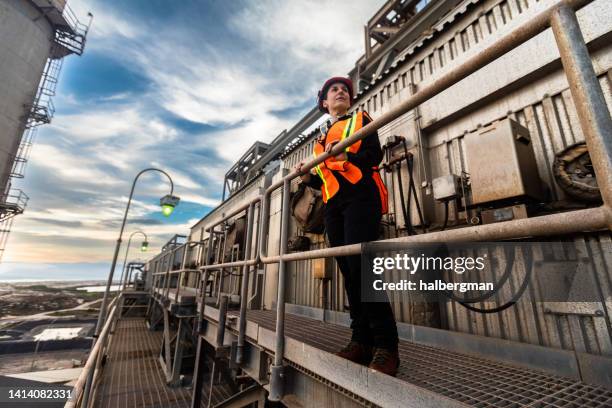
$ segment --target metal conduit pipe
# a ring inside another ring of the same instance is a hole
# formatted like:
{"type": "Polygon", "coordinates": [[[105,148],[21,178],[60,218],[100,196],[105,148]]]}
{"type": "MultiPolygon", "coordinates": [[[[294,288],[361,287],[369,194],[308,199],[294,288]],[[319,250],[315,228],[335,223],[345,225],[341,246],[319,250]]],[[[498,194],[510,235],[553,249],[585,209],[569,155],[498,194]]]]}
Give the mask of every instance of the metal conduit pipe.
{"type": "MultiPolygon", "coordinates": [[[[248,289],[248,285],[249,265],[243,265],[242,270],[242,277],[240,297],[239,329],[236,354],[236,363],[240,365],[243,363],[244,357],[244,351],[246,332],[246,312],[248,289]]],[[[246,238],[244,258],[245,261],[249,260],[251,253],[252,238],[254,215],[254,203],[250,202],[247,211],[247,221],[246,238]]]]}
{"type": "MultiPolygon", "coordinates": [[[[380,243],[403,243],[407,244],[429,242],[493,241],[513,239],[523,237],[532,237],[556,235],[564,235],[584,231],[595,231],[607,229],[607,218],[610,211],[606,206],[594,208],[509,221],[442,231],[431,232],[423,234],[376,241],[380,243]]],[[[293,261],[329,257],[356,255],[361,253],[362,243],[341,246],[267,257],[265,263],[273,263],[282,261],[293,261]]]]}
{"type": "MultiPolygon", "coordinates": [[[[218,286],[217,301],[216,303],[219,307],[221,300],[222,292],[225,278],[224,273],[225,275],[225,267],[220,267],[218,274],[219,278],[218,281],[219,288],[218,286]]],[[[224,259],[227,246],[226,247],[227,241],[227,223],[223,227],[223,244],[220,250],[220,259],[224,259]]]]}
{"type": "MultiPolygon", "coordinates": [[[[200,306],[198,323],[198,332],[199,334],[203,333],[205,324],[204,323],[205,316],[206,298],[206,293],[208,280],[210,272],[209,270],[204,270],[202,281],[202,300],[200,306]]],[[[213,241],[214,235],[214,226],[208,229],[209,235],[209,239],[206,252],[206,258],[204,262],[206,264],[208,264],[210,260],[212,252],[213,241]]]]}
{"type": "Polygon", "coordinates": [[[200,335],[204,330],[205,309],[206,303],[205,304],[206,296],[206,288],[209,275],[210,271],[206,270],[204,272],[202,283],[202,300],[198,315],[197,327],[197,331],[200,335]]]}
{"type": "Polygon", "coordinates": [[[219,311],[219,322],[217,330],[216,343],[217,351],[223,347],[225,335],[225,325],[227,314],[227,310],[229,298],[227,295],[223,295],[220,300],[219,311]]]}
{"type": "Polygon", "coordinates": [[[266,189],[263,194],[261,199],[260,216],[260,223],[258,245],[256,258],[258,264],[262,259],[267,257],[267,238],[269,226],[268,221],[270,213],[270,197],[272,190],[266,189]]]}
{"type": "MultiPolygon", "coordinates": [[[[272,401],[280,401],[284,394],[284,374],[283,366],[284,344],[285,300],[286,278],[285,273],[286,265],[286,261],[280,259],[278,271],[277,302],[276,306],[277,310],[275,334],[276,336],[274,361],[271,366],[269,399],[272,401]]],[[[289,222],[289,211],[290,179],[285,178],[283,182],[281,220],[280,255],[284,255],[287,251],[288,226],[289,222]]]]}

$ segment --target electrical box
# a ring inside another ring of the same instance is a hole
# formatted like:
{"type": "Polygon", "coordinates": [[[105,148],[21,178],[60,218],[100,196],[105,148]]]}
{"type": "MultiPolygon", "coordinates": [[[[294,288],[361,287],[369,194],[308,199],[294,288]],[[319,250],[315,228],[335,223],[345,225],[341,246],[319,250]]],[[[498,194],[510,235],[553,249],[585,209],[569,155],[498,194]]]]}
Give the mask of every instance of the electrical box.
{"type": "Polygon", "coordinates": [[[505,119],[483,128],[476,132],[466,135],[464,139],[464,147],[469,170],[472,198],[470,204],[482,204],[511,198],[526,197],[541,200],[544,196],[538,172],[534,153],[528,129],[511,119],[505,119]]]}
{"type": "Polygon", "coordinates": [[[432,182],[434,198],[437,201],[448,201],[457,198],[461,196],[461,179],[459,176],[452,174],[448,175],[435,178],[432,182]]]}

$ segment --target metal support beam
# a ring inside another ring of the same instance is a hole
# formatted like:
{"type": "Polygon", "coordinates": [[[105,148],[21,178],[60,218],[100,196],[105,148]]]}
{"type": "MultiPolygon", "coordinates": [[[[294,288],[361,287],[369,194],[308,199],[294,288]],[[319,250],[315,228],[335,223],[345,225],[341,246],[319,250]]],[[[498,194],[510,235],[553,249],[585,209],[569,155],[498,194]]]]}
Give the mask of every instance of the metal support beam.
{"type": "Polygon", "coordinates": [[[186,331],[184,327],[183,319],[179,319],[179,325],[175,345],[175,349],[171,372],[172,373],[170,379],[167,381],[169,386],[178,386],[180,383],[180,372],[182,367],[183,353],[184,349],[183,345],[183,341],[186,336],[186,331]]]}
{"type": "Polygon", "coordinates": [[[219,325],[217,333],[216,341],[216,345],[217,349],[223,348],[225,332],[225,326],[227,314],[227,310],[229,298],[227,295],[222,295],[219,310],[219,325]]]}
{"type": "Polygon", "coordinates": [[[215,404],[215,408],[241,408],[253,403],[257,403],[257,408],[263,408],[265,403],[265,396],[266,392],[259,384],[255,384],[236,394],[224,401],[216,405],[215,404]]]}
{"type": "MultiPolygon", "coordinates": [[[[239,327],[239,331],[236,354],[236,364],[241,365],[244,360],[244,352],[246,332],[246,315],[248,291],[249,271],[249,265],[244,265],[242,269],[242,276],[240,302],[239,327]]],[[[247,210],[247,218],[246,241],[244,253],[244,260],[246,261],[250,259],[252,242],[254,215],[254,203],[251,202],[247,210]]]]}
{"type": "Polygon", "coordinates": [[[203,338],[198,335],[195,363],[192,385],[193,389],[191,405],[190,408],[200,408],[202,396],[202,389],[204,377],[206,354],[205,346],[205,342],[203,338]]]}
{"type": "Polygon", "coordinates": [[[165,359],[164,358],[165,366],[165,372],[166,378],[170,378],[171,372],[170,373],[171,363],[171,356],[170,358],[171,350],[171,344],[169,329],[169,321],[168,310],[163,306],[162,309],[164,324],[163,338],[165,359]]]}

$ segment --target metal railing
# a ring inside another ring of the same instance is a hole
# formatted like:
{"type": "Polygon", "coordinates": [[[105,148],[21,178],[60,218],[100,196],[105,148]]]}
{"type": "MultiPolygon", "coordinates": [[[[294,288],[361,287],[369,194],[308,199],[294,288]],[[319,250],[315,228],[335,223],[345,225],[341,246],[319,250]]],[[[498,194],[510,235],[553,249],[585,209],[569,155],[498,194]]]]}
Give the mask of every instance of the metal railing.
{"type": "Polygon", "coordinates": [[[93,391],[101,373],[101,364],[102,358],[105,354],[109,344],[108,340],[111,333],[111,328],[115,323],[115,316],[119,308],[120,303],[118,300],[122,294],[114,298],[110,305],[108,317],[103,328],[98,337],[96,342],[89,355],[85,365],[78,378],[73,388],[71,398],[65,403],[65,408],[82,407],[86,408],[89,404],[90,397],[93,391]],[[87,379],[93,372],[93,378],[91,390],[86,389],[87,379]]]}
{"type": "MultiPolygon", "coordinates": [[[[243,267],[238,340],[237,363],[243,363],[246,322],[246,298],[249,268],[258,264],[279,263],[277,293],[276,341],[271,371],[269,400],[278,401],[283,397],[283,379],[285,287],[285,274],[287,262],[301,260],[361,254],[361,243],[301,252],[287,253],[290,184],[292,180],[330,157],[342,152],[347,147],[371,134],[497,59],[548,28],[552,28],[577,111],[603,199],[603,205],[599,207],[536,217],[383,240],[377,242],[403,243],[465,241],[489,241],[513,239],[525,237],[560,235],[605,229],[612,230],[612,137],[612,121],[574,12],[594,0],[562,0],[545,9],[489,45],[486,49],[470,58],[429,85],[414,93],[396,107],[339,143],[330,151],[304,164],[300,170],[291,172],[267,188],[262,194],[239,207],[208,228],[209,238],[208,254],[210,255],[214,230],[218,225],[244,211],[247,213],[247,242],[244,260],[200,266],[206,280],[211,270],[235,267],[243,267]],[[266,246],[269,226],[271,193],[282,187],[280,249],[278,255],[268,255],[266,246]],[[260,218],[257,250],[254,254],[250,253],[254,208],[260,202],[260,218]]],[[[204,317],[204,304],[201,305],[200,318],[204,317]]]]}
{"type": "Polygon", "coordinates": [[[12,189],[6,194],[0,195],[0,221],[16,215],[23,213],[26,207],[29,198],[22,190],[18,189],[12,189]]]}
{"type": "Polygon", "coordinates": [[[69,6],[65,4],[61,13],[66,25],[56,27],[55,36],[55,42],[75,54],[82,55],[84,51],[87,36],[91,23],[93,17],[91,13],[88,13],[89,21],[87,24],[81,23],[77,16],[69,6]]]}
{"type": "MultiPolygon", "coordinates": [[[[176,278],[176,292],[173,293],[173,298],[175,302],[179,302],[181,294],[181,289],[183,285],[181,283],[184,279],[188,279],[189,274],[195,273],[199,275],[200,269],[189,268],[187,264],[190,252],[194,250],[198,251],[205,241],[187,241],[187,242],[177,245],[161,253],[158,257],[162,259],[166,258],[170,261],[166,264],[162,263],[162,271],[156,271],[152,272],[153,280],[151,287],[151,293],[152,297],[156,293],[156,289],[162,289],[164,298],[170,301],[170,290],[175,288],[171,285],[171,281],[174,275],[178,275],[176,278]],[[181,262],[178,269],[173,269],[176,252],[183,250],[181,262]]],[[[199,259],[199,254],[195,257],[199,259]]],[[[197,290],[197,286],[193,288],[197,290]]]]}

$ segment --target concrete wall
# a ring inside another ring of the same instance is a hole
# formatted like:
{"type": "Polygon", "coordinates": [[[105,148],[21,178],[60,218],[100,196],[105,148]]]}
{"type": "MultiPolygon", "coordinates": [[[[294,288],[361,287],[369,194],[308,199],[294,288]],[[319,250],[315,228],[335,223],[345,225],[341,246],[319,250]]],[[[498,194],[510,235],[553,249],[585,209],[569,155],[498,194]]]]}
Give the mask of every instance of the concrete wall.
{"type": "Polygon", "coordinates": [[[35,96],[46,61],[49,55],[53,33],[52,27],[46,19],[41,17],[41,13],[33,7],[30,1],[24,0],[0,0],[0,144],[0,193],[4,192],[13,163],[14,157],[18,150],[24,128],[24,119],[28,112],[24,105],[31,104],[35,96]]]}

